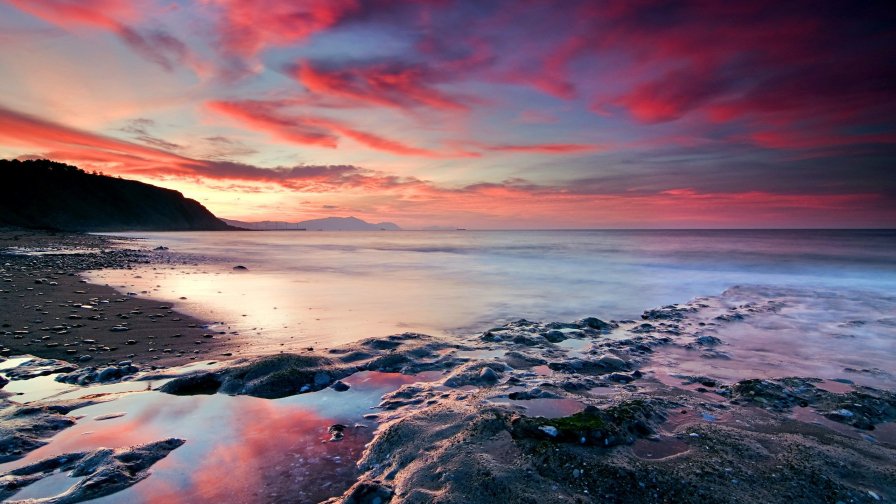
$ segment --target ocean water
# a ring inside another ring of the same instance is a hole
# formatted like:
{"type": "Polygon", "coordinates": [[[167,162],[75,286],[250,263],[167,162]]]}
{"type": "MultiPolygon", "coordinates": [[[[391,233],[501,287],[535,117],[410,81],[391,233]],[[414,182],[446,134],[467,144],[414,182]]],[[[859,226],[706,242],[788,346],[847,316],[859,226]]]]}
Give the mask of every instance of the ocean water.
{"type": "Polygon", "coordinates": [[[460,334],[480,331],[506,321],[518,319],[568,321],[591,315],[606,319],[635,319],[646,309],[718,294],[733,286],[755,285],[838,292],[855,290],[870,299],[896,295],[896,231],[862,231],[787,230],[613,231],[302,232],[298,231],[137,233],[122,234],[149,248],[166,245],[172,252],[196,255],[196,265],[97,271],[87,275],[94,281],[176,304],[177,308],[226,325],[240,333],[262,336],[252,343],[260,347],[291,343],[326,345],[406,331],[446,334],[460,334]],[[236,264],[247,266],[248,271],[233,271],[236,264]]]}

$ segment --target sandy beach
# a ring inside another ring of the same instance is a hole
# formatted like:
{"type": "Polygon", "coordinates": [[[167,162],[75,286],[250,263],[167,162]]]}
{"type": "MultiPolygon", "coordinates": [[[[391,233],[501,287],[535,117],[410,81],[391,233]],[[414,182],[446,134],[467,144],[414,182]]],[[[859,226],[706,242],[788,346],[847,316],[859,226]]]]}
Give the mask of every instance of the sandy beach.
{"type": "Polygon", "coordinates": [[[108,286],[87,283],[78,274],[83,271],[110,268],[128,268],[132,265],[169,260],[152,251],[112,247],[109,238],[93,235],[60,233],[55,234],[26,230],[0,230],[0,249],[30,251],[20,254],[6,252],[2,257],[0,288],[0,328],[2,332],[3,355],[29,354],[50,359],[60,359],[97,366],[131,360],[135,365],[164,367],[184,364],[196,359],[207,360],[232,356],[234,335],[222,328],[209,329],[208,324],[176,311],[176,305],[166,305],[141,297],[137,293],[123,294],[108,286]]]}
{"type": "MultiPolygon", "coordinates": [[[[78,502],[101,497],[102,502],[328,502],[332,503],[641,502],[880,502],[896,498],[896,395],[885,386],[893,377],[880,368],[838,368],[839,380],[772,372],[775,368],[750,368],[738,339],[745,329],[767,326],[808,293],[798,290],[731,289],[721,295],[647,310],[638,320],[515,321],[459,337],[404,333],[316,349],[285,347],[282,353],[256,356],[238,334],[177,312],[177,307],[80,280],[79,271],[189,261],[189,257],[98,236],[7,230],[1,235],[3,355],[35,355],[0,363],[5,395],[0,413],[0,497],[11,502],[78,502]],[[706,363],[720,363],[712,377],[700,373],[706,363]],[[205,411],[214,412],[215,429],[207,429],[205,411]]],[[[834,335],[855,327],[888,329],[892,319],[871,314],[868,319],[839,321],[834,335]]],[[[793,364],[791,372],[825,370],[793,364]]],[[[833,296],[832,305],[852,302],[853,298],[833,296]]]]}

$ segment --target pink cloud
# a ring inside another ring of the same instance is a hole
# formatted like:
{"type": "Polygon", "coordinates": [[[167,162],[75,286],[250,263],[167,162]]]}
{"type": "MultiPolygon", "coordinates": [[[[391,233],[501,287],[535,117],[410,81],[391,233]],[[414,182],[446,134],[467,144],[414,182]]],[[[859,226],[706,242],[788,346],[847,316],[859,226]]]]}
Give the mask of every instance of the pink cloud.
{"type": "Polygon", "coordinates": [[[333,26],[346,16],[360,10],[360,2],[356,0],[308,0],[300,2],[285,0],[258,0],[254,1],[234,0],[208,0],[219,12],[218,35],[224,51],[242,57],[251,57],[271,46],[280,46],[304,40],[314,34],[333,26]]]}
{"type": "Polygon", "coordinates": [[[420,106],[446,110],[466,110],[466,106],[457,99],[435,89],[431,84],[437,77],[429,70],[423,66],[377,64],[360,67],[347,67],[340,69],[324,69],[306,61],[299,64],[294,73],[295,78],[311,92],[321,94],[345,98],[359,102],[374,105],[401,108],[420,106]]]}
{"type": "Polygon", "coordinates": [[[349,138],[370,148],[398,155],[413,156],[440,157],[440,153],[427,149],[410,146],[402,142],[359,130],[339,121],[326,118],[288,113],[280,109],[290,106],[281,102],[248,101],[236,102],[213,101],[206,104],[210,109],[231,117],[254,129],[268,133],[288,141],[299,144],[336,148],[340,136],[349,138]]]}

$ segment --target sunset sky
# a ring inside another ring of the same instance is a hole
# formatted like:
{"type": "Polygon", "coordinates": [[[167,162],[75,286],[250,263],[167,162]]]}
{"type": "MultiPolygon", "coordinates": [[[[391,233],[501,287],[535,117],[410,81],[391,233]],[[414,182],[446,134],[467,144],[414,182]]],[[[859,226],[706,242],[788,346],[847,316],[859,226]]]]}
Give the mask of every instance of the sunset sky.
{"type": "Polygon", "coordinates": [[[223,218],[290,220],[352,215],[371,221],[392,221],[404,227],[442,226],[476,228],[756,227],[896,227],[896,11],[889,2],[696,2],[556,0],[201,0],[0,0],[0,158],[43,157],[183,191],[223,218]]]}

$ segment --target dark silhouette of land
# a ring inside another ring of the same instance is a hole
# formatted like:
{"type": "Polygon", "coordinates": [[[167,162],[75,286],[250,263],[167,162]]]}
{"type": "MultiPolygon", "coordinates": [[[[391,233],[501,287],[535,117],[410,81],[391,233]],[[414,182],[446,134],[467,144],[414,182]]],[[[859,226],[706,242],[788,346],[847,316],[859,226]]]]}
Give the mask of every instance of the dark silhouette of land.
{"type": "Polygon", "coordinates": [[[74,166],[43,159],[39,160],[0,160],[0,225],[39,229],[71,231],[180,230],[237,230],[216,217],[197,201],[186,198],[179,192],[139,182],[84,171],[74,166]]]}
{"type": "Polygon", "coordinates": [[[266,231],[279,230],[337,231],[373,231],[382,230],[397,231],[402,229],[395,224],[390,222],[369,223],[355,217],[330,217],[326,218],[316,219],[295,222],[272,221],[248,222],[226,219],[221,220],[231,225],[252,230],[262,230],[266,231]]]}

